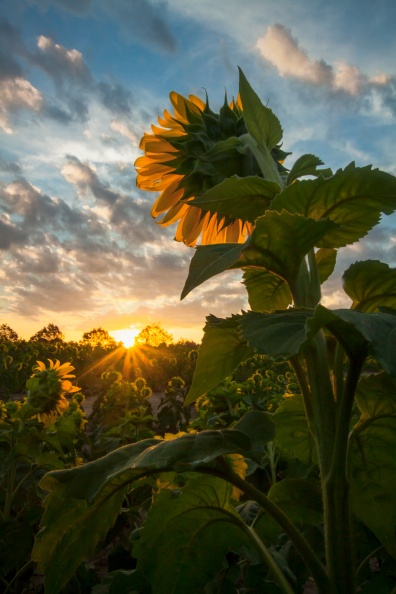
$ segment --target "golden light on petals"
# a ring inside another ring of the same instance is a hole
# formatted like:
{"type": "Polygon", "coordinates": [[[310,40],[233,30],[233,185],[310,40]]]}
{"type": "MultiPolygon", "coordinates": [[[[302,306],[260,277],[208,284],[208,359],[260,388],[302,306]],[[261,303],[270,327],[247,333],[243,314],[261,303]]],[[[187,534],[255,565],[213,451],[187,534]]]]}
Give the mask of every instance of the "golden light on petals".
{"type": "Polygon", "coordinates": [[[161,192],[150,212],[154,218],[165,213],[157,223],[162,226],[167,226],[178,222],[175,239],[193,247],[200,237],[203,244],[231,242],[243,242],[253,229],[252,224],[214,212],[205,211],[187,203],[232,175],[261,175],[261,171],[252,155],[248,156],[234,147],[229,148],[222,154],[221,150],[216,152],[216,161],[212,163],[206,155],[218,142],[223,142],[231,137],[243,135],[246,131],[240,98],[228,104],[226,100],[220,114],[216,114],[200,99],[191,94],[188,99],[173,91],[170,98],[174,113],[165,110],[162,117],[158,118],[159,126],[152,125],[152,134],[145,133],[140,143],[140,148],[146,153],[135,161],[137,172],[137,186],[143,190],[161,192]]]}

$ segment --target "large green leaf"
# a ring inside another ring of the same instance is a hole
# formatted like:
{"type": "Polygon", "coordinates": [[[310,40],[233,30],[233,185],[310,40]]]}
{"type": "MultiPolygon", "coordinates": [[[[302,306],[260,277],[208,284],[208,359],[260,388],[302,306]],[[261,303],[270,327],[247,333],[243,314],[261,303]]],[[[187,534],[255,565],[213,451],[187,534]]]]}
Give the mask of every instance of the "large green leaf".
{"type": "Polygon", "coordinates": [[[239,315],[223,320],[210,315],[207,319],[207,323],[204,329],[204,336],[199,349],[197,363],[192,384],[185,400],[186,405],[194,402],[197,398],[216,386],[233,372],[240,363],[252,357],[254,353],[254,349],[248,346],[244,340],[240,337],[238,329],[238,323],[242,316],[239,315]]]}
{"type": "Polygon", "coordinates": [[[243,277],[243,282],[247,289],[250,308],[255,311],[270,311],[273,309],[286,309],[292,302],[292,297],[287,283],[281,278],[264,269],[256,268],[246,268],[243,277]]]}
{"type": "Polygon", "coordinates": [[[265,215],[257,219],[255,228],[249,242],[244,246],[240,259],[232,266],[243,268],[247,266],[265,268],[288,282],[291,287],[296,283],[302,261],[306,255],[318,242],[324,236],[334,228],[334,224],[330,221],[317,221],[284,211],[280,213],[273,211],[267,211],[265,215]]]}
{"type": "Polygon", "coordinates": [[[218,244],[198,246],[190,263],[189,273],[187,278],[180,298],[183,299],[195,288],[210,278],[231,268],[240,257],[243,249],[244,245],[239,243],[233,244],[223,243],[225,244],[218,244]]]}
{"type": "Polygon", "coordinates": [[[307,341],[307,334],[306,323],[313,315],[313,311],[302,309],[290,309],[288,310],[269,314],[258,312],[250,312],[241,318],[239,322],[241,329],[241,333],[247,344],[255,349],[257,353],[266,355],[276,360],[287,360],[299,353],[307,341]]]}
{"type": "Polygon", "coordinates": [[[295,395],[285,399],[273,415],[273,420],[276,426],[276,442],[282,452],[286,453],[288,457],[298,459],[305,464],[318,463],[317,451],[314,439],[309,429],[307,421],[303,399],[301,395],[295,395]]]}
{"type": "Polygon", "coordinates": [[[134,547],[134,554],[138,560],[138,568],[142,568],[152,586],[153,592],[164,594],[184,594],[188,592],[203,592],[206,584],[221,567],[227,553],[252,550],[252,544],[245,531],[241,528],[242,522],[234,510],[230,502],[231,490],[225,481],[207,476],[190,481],[185,488],[177,491],[163,490],[151,508],[144,526],[141,538],[134,547]]]}
{"type": "Polygon", "coordinates": [[[320,178],[313,180],[297,181],[286,189],[275,198],[271,205],[271,209],[280,211],[285,209],[292,213],[299,213],[317,220],[329,218],[339,225],[318,242],[318,246],[335,248],[344,246],[352,243],[364,236],[379,222],[381,213],[390,214],[396,210],[396,177],[376,169],[372,170],[370,166],[358,168],[352,163],[344,170],[339,170],[330,178],[326,179],[320,178]]]}
{"type": "Polygon", "coordinates": [[[347,294],[353,301],[352,308],[367,312],[375,311],[381,306],[389,307],[396,309],[396,269],[390,268],[388,264],[383,263],[377,260],[369,260],[367,261],[359,261],[351,265],[345,272],[343,276],[343,288],[347,294]]]}
{"type": "Polygon", "coordinates": [[[318,268],[320,280],[321,284],[322,284],[330,277],[333,272],[335,267],[337,254],[337,250],[330,248],[320,248],[315,254],[316,261],[318,268]]]}
{"type": "Polygon", "coordinates": [[[322,160],[314,155],[310,154],[305,154],[298,158],[294,164],[287,177],[287,185],[289,185],[298,178],[309,175],[317,177],[322,174],[327,177],[332,173],[330,169],[322,170],[318,170],[317,167],[324,164],[322,160]]]}
{"type": "Polygon", "coordinates": [[[352,509],[362,522],[373,532],[390,554],[396,557],[396,542],[395,538],[396,520],[396,385],[385,373],[381,373],[362,378],[358,386],[356,396],[357,403],[362,415],[352,434],[353,441],[351,471],[351,497],[352,509]]]}
{"type": "Polygon", "coordinates": [[[31,557],[39,563],[39,571],[46,573],[46,589],[51,594],[57,594],[83,560],[94,551],[96,544],[102,539],[113,524],[121,508],[122,501],[132,482],[143,476],[172,470],[181,471],[191,471],[198,467],[212,463],[217,457],[230,453],[246,454],[255,448],[249,436],[240,430],[225,429],[218,431],[206,431],[193,435],[186,435],[172,441],[145,440],[131,445],[125,446],[95,461],[80,467],[47,473],[39,485],[50,492],[45,501],[46,509],[31,557]]]}
{"type": "Polygon", "coordinates": [[[271,201],[279,191],[279,187],[276,183],[254,176],[243,177],[233,176],[226,179],[203,194],[191,200],[185,201],[189,204],[200,208],[206,211],[214,212],[253,223],[260,216],[270,207],[271,201]]]}
{"type": "Polygon", "coordinates": [[[245,123],[249,133],[261,148],[265,146],[270,150],[278,144],[282,139],[283,132],[279,121],[270,108],[264,106],[260,99],[247,80],[241,69],[239,67],[239,90],[243,107],[243,112],[245,123]]]}

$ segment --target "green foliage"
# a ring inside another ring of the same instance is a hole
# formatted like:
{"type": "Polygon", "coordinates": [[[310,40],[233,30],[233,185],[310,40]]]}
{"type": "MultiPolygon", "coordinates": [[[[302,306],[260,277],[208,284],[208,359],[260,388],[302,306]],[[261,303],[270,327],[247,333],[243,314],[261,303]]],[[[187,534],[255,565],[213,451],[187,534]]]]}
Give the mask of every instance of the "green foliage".
{"type": "Polygon", "coordinates": [[[57,325],[51,323],[47,325],[49,326],[44,327],[33,335],[30,339],[32,341],[58,342],[62,342],[64,339],[64,335],[61,331],[57,325]]]}

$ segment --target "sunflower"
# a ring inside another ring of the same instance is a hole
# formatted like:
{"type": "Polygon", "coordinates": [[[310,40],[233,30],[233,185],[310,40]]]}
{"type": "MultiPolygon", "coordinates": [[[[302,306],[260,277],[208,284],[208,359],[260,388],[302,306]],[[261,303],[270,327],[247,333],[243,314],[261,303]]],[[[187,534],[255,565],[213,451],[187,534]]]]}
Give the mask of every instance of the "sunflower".
{"type": "Polygon", "coordinates": [[[60,364],[60,360],[53,361],[48,358],[49,366],[47,367],[44,362],[38,361],[33,369],[33,374],[26,384],[28,390],[27,403],[39,410],[40,419],[47,423],[48,419],[55,417],[58,414],[62,414],[67,408],[69,404],[65,396],[79,391],[81,389],[76,386],[73,386],[69,379],[76,377],[71,373],[75,368],[69,363],[60,364]]]}
{"type": "MultiPolygon", "coordinates": [[[[242,145],[237,139],[247,133],[240,98],[228,104],[227,96],[218,115],[210,109],[208,99],[205,103],[194,95],[190,95],[188,99],[172,91],[169,97],[175,112],[172,116],[166,109],[163,117],[158,118],[160,127],[152,125],[152,134],[145,133],[139,147],[146,153],[135,161],[135,166],[138,172],[136,186],[147,191],[161,192],[150,212],[155,219],[159,214],[167,213],[157,223],[165,227],[179,221],[175,236],[176,241],[182,241],[189,246],[194,246],[200,235],[202,244],[230,242],[242,242],[253,231],[253,225],[245,221],[206,211],[188,203],[195,197],[202,194],[232,175],[244,176],[257,175],[263,177],[254,155],[247,149],[241,150],[242,145]]],[[[273,152],[273,157],[277,162],[277,155],[273,152]]]]}

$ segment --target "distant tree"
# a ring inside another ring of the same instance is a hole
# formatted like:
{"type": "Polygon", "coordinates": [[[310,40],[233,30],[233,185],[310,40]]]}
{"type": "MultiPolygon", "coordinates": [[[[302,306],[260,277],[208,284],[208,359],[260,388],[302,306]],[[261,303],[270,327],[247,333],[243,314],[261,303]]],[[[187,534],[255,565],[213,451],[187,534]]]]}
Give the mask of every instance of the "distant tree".
{"type": "Polygon", "coordinates": [[[14,342],[19,340],[19,337],[17,333],[7,324],[4,323],[0,325],[0,342],[3,342],[10,341],[14,342]]]}
{"type": "Polygon", "coordinates": [[[111,337],[107,331],[100,327],[99,327],[91,330],[91,331],[84,333],[82,339],[81,343],[91,345],[93,348],[97,346],[108,347],[116,347],[117,345],[116,341],[111,337]]]}
{"type": "Polygon", "coordinates": [[[40,330],[30,338],[31,341],[54,342],[64,342],[64,335],[61,331],[57,325],[51,323],[45,327],[40,330]]]}
{"type": "Polygon", "coordinates": [[[137,336],[135,340],[136,344],[142,344],[152,346],[159,346],[160,344],[164,344],[168,345],[173,343],[173,336],[169,333],[163,329],[159,323],[155,323],[145,327],[137,336]]]}

